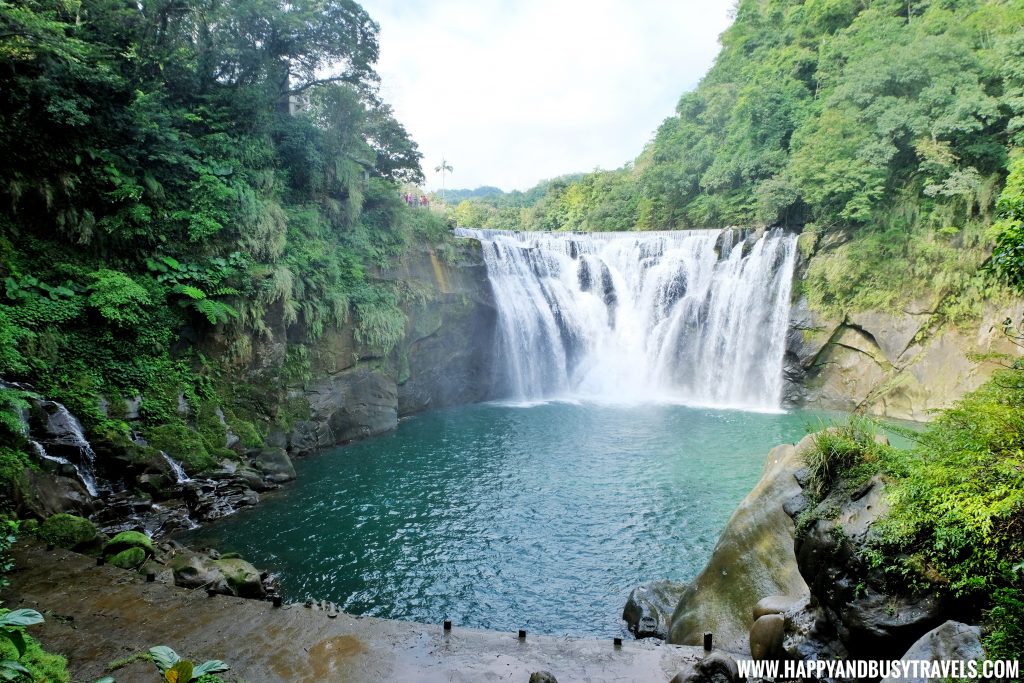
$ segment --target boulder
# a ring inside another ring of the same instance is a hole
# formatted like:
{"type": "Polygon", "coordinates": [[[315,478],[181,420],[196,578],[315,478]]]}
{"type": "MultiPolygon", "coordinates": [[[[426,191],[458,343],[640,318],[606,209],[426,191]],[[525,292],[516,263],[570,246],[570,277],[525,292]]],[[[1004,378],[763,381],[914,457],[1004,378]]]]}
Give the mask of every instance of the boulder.
{"type": "Polygon", "coordinates": [[[44,520],[37,532],[40,539],[49,544],[68,549],[74,549],[89,544],[96,538],[97,532],[95,525],[88,520],[75,515],[64,513],[59,513],[44,520]]]}
{"type": "Polygon", "coordinates": [[[261,599],[267,596],[263,585],[260,572],[252,565],[243,559],[236,557],[223,557],[213,561],[213,566],[223,577],[232,594],[239,597],[261,599]]]}
{"type": "Polygon", "coordinates": [[[766,614],[757,618],[750,630],[749,637],[749,642],[751,657],[756,660],[779,659],[784,654],[783,643],[785,632],[785,617],[780,614],[766,614]]]}
{"type": "Polygon", "coordinates": [[[115,554],[107,559],[107,562],[113,566],[125,569],[136,569],[145,562],[147,555],[144,549],[137,547],[131,547],[115,554]]]}
{"type": "Polygon", "coordinates": [[[260,450],[253,456],[254,464],[263,474],[266,480],[273,483],[281,483],[295,479],[296,475],[294,467],[285,449],[280,447],[268,447],[260,450]]]}
{"type": "Polygon", "coordinates": [[[187,550],[181,550],[168,560],[167,565],[173,575],[174,584],[186,588],[193,589],[209,587],[219,588],[224,580],[223,574],[213,565],[213,560],[205,555],[187,550]]]}
{"type": "Polygon", "coordinates": [[[889,508],[883,479],[877,476],[853,490],[838,483],[818,505],[818,509],[830,511],[828,515],[819,515],[796,540],[796,555],[800,570],[823,613],[821,617],[832,623],[843,646],[856,658],[896,658],[926,631],[941,623],[945,606],[935,593],[925,592],[913,595],[895,594],[887,591],[884,580],[863,560],[874,533],[874,523],[885,515],[889,508]]]}
{"type": "Polygon", "coordinates": [[[129,530],[120,532],[113,537],[104,545],[103,550],[104,555],[109,556],[117,554],[131,548],[139,548],[147,555],[151,556],[156,552],[151,538],[142,532],[129,530]]]}
{"type": "Polygon", "coordinates": [[[529,683],[557,683],[557,680],[555,676],[549,672],[545,671],[532,672],[529,679],[529,683]]]}
{"type": "Polygon", "coordinates": [[[27,485],[20,507],[41,518],[64,512],[88,515],[96,510],[97,504],[79,480],[54,474],[26,469],[27,485]]]}
{"type": "MultiPolygon", "coordinates": [[[[916,641],[902,657],[900,661],[934,661],[955,660],[968,661],[985,659],[985,653],[980,640],[980,628],[950,620],[930,631],[916,641]]],[[[928,683],[929,679],[921,677],[882,678],[881,683],[928,683]]]]}
{"type": "Polygon", "coordinates": [[[686,588],[685,584],[668,580],[660,580],[644,584],[631,591],[623,611],[622,617],[627,623],[629,629],[637,639],[651,637],[662,639],[667,637],[672,614],[686,588]]]}
{"type": "Polygon", "coordinates": [[[793,548],[795,525],[783,508],[784,503],[802,491],[794,475],[803,465],[803,454],[814,445],[810,437],[805,437],[798,446],[780,445],[769,453],[760,481],[741,503],[728,522],[706,566],[693,582],[687,586],[672,616],[669,641],[675,644],[700,645],[705,632],[711,632],[724,649],[742,653],[748,650],[754,608],[764,597],[780,595],[807,596],[807,586],[797,566],[793,548]]]}

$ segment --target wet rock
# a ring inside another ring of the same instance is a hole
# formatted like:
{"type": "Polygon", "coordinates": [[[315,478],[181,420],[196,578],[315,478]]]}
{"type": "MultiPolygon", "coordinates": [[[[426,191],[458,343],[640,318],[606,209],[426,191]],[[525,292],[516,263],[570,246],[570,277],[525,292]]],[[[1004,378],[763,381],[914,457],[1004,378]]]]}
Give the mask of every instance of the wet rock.
{"type": "Polygon", "coordinates": [[[545,671],[538,671],[531,674],[529,679],[529,683],[557,683],[557,680],[555,676],[549,672],[545,671]]]}
{"type": "Polygon", "coordinates": [[[807,596],[794,597],[788,596],[769,596],[759,601],[755,606],[753,610],[753,618],[756,620],[761,617],[767,615],[783,615],[794,610],[803,608],[808,602],[807,596]]]}
{"type": "Polygon", "coordinates": [[[223,575],[213,564],[213,560],[206,556],[189,550],[177,552],[166,564],[173,574],[174,584],[186,588],[193,589],[217,586],[219,582],[223,580],[223,575]]]}
{"type": "Polygon", "coordinates": [[[143,398],[140,394],[125,401],[125,419],[131,421],[140,419],[140,409],[143,402],[143,398]]]}
{"type": "MultiPolygon", "coordinates": [[[[829,510],[829,515],[819,514],[812,524],[797,538],[795,546],[799,567],[822,611],[820,616],[831,623],[844,647],[856,658],[897,658],[923,634],[943,621],[945,605],[936,592],[923,591],[919,594],[907,595],[891,592],[882,576],[863,560],[875,534],[875,524],[889,509],[884,480],[877,476],[853,490],[839,481],[818,505],[818,510],[829,510]]],[[[922,575],[919,579],[926,584],[928,578],[922,575]]]]}
{"type": "Polygon", "coordinates": [[[755,660],[777,659],[781,657],[783,653],[782,647],[783,643],[785,626],[785,618],[780,614],[766,614],[757,618],[750,630],[749,641],[751,657],[755,660]]]}
{"type": "Polygon", "coordinates": [[[638,639],[650,637],[663,639],[667,637],[672,614],[686,588],[686,584],[665,580],[660,580],[647,583],[635,588],[630,594],[623,611],[622,617],[627,623],[629,629],[638,639]]]}
{"type": "Polygon", "coordinates": [[[239,479],[233,473],[220,480],[212,479],[190,482],[183,487],[184,498],[193,518],[200,521],[207,521],[231,515],[240,508],[257,505],[260,497],[244,481],[239,479]]]}
{"type": "Polygon", "coordinates": [[[274,483],[281,483],[296,479],[296,474],[292,462],[284,448],[274,447],[260,449],[253,458],[255,464],[263,474],[267,481],[274,483]]]}
{"type": "Polygon", "coordinates": [[[27,480],[27,489],[24,497],[20,502],[22,508],[28,510],[35,516],[43,518],[59,513],[65,512],[88,516],[96,510],[98,505],[78,479],[41,472],[26,470],[27,480]]]}
{"type": "Polygon", "coordinates": [[[173,574],[175,585],[191,589],[206,588],[218,593],[248,598],[262,599],[266,594],[261,573],[247,561],[236,557],[220,558],[213,552],[198,552],[186,549],[178,551],[167,561],[166,565],[173,574]]]}
{"type": "MultiPolygon", "coordinates": [[[[949,620],[917,640],[902,657],[900,661],[940,661],[957,660],[968,661],[985,659],[985,653],[980,640],[980,627],[949,620]]],[[[883,679],[881,683],[927,683],[929,679],[915,677],[883,679]]]]}
{"type": "Polygon", "coordinates": [[[311,414],[310,420],[296,425],[292,441],[292,453],[302,454],[356,439],[364,438],[392,430],[397,426],[398,413],[397,390],[395,381],[367,367],[359,366],[318,381],[303,393],[309,403],[311,414]]]}
{"type": "Polygon", "coordinates": [[[223,558],[213,561],[214,568],[220,572],[232,594],[240,597],[261,599],[266,596],[260,572],[251,564],[240,558],[223,558]]]}
{"type": "Polygon", "coordinates": [[[738,666],[733,658],[716,650],[695,664],[693,673],[687,674],[678,674],[670,683],[732,683],[739,680],[738,666]]]}
{"type": "Polygon", "coordinates": [[[795,526],[783,508],[785,502],[801,492],[794,475],[803,465],[803,454],[814,445],[808,436],[796,446],[780,446],[772,450],[767,459],[761,479],[732,515],[706,566],[694,581],[688,585],[672,617],[669,641],[675,644],[700,645],[705,631],[712,631],[725,649],[744,653],[749,646],[749,632],[753,622],[753,609],[762,598],[777,595],[805,596],[807,587],[797,565],[793,547],[795,526]]]}

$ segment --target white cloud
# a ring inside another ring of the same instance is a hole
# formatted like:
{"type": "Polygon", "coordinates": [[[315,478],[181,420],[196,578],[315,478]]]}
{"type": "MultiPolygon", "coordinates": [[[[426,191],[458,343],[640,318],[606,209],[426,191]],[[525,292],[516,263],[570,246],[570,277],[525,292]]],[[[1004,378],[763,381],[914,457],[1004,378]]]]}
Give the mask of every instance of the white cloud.
{"type": "Polygon", "coordinates": [[[440,176],[432,171],[444,156],[455,169],[446,182],[449,187],[499,186],[504,189],[526,189],[542,179],[596,168],[616,168],[636,157],[662,120],[671,115],[681,93],[693,88],[711,64],[718,49],[717,36],[727,27],[732,0],[516,0],[363,0],[363,5],[380,26],[382,93],[422,150],[428,188],[440,187],[440,176]]]}

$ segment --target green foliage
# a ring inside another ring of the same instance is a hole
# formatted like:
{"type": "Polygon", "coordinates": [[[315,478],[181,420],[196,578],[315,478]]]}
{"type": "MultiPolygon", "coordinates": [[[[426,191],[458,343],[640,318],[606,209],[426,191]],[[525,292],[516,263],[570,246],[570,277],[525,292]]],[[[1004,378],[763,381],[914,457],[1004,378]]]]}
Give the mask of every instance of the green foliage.
{"type": "MultiPolygon", "coordinates": [[[[162,8],[106,3],[75,5],[47,1],[0,3],[0,149],[6,159],[0,173],[0,376],[29,383],[75,412],[90,431],[125,431],[116,414],[109,421],[95,408],[101,395],[113,404],[142,394],[141,428],[196,471],[214,464],[211,455],[226,456],[222,443],[199,440],[178,413],[179,396],[194,410],[215,397],[209,377],[230,365],[249,368],[255,346],[273,334],[307,342],[352,319],[354,301],[361,301],[367,342],[385,348],[395,343],[398,301],[388,285],[380,295],[369,276],[412,247],[447,240],[445,222],[428,211],[412,211],[399,200],[397,183],[422,181],[419,150],[376,91],[377,27],[359,5],[348,0],[204,4],[193,0],[162,8]],[[226,349],[214,365],[198,349],[226,349]]],[[[247,446],[261,441],[251,419],[231,424],[247,446]]],[[[10,404],[0,410],[10,427],[10,404]]]]}
{"type": "Polygon", "coordinates": [[[141,324],[146,321],[145,308],[152,304],[146,290],[124,273],[107,269],[101,269],[87,275],[90,281],[88,303],[94,309],[106,320],[116,326],[132,327],[141,324]]]}
{"type": "Polygon", "coordinates": [[[996,243],[988,268],[998,279],[1012,287],[1018,293],[1024,292],[1024,154],[1018,149],[1011,159],[1007,181],[998,201],[999,219],[992,227],[996,243]]]}
{"type": "Polygon", "coordinates": [[[809,459],[815,491],[825,494],[841,472],[845,486],[851,489],[875,472],[884,475],[891,510],[876,525],[877,534],[866,559],[881,570],[897,590],[912,590],[923,585],[968,600],[986,609],[985,642],[989,655],[1015,659],[1024,655],[1024,528],[1020,525],[1024,515],[1024,382],[1019,371],[1004,371],[941,414],[922,432],[904,431],[917,444],[904,452],[881,446],[857,422],[833,428],[815,438],[817,447],[809,459]]]}
{"type": "MultiPolygon", "coordinates": [[[[40,649],[36,646],[30,656],[30,640],[24,631],[25,627],[39,624],[44,621],[41,613],[30,609],[20,609],[11,611],[4,610],[0,611],[0,676],[7,680],[13,680],[23,675],[32,676],[35,681],[36,670],[47,659],[40,656],[40,649]]],[[[60,668],[63,668],[63,658],[60,658],[60,668]]],[[[63,680],[67,680],[65,669],[63,680]]]]}
{"type": "MultiPolygon", "coordinates": [[[[67,667],[67,661],[63,656],[45,651],[31,636],[24,634],[24,652],[19,658],[13,659],[19,653],[14,644],[0,638],[0,661],[5,662],[13,662],[25,668],[25,672],[15,669],[15,680],[26,680],[50,683],[70,683],[70,676],[67,667]]],[[[4,671],[3,664],[0,662],[0,676],[4,671]]]]}
{"type": "Polygon", "coordinates": [[[88,520],[68,513],[58,513],[47,518],[40,526],[37,533],[40,539],[49,544],[64,548],[70,549],[93,540],[96,536],[96,526],[88,520]]]}
{"type": "Polygon", "coordinates": [[[149,655],[161,673],[169,683],[183,683],[228,670],[229,666],[221,660],[209,660],[199,665],[193,665],[191,661],[181,659],[174,650],[166,646],[157,646],[149,649],[149,655]]]}
{"type": "MultiPolygon", "coordinates": [[[[32,467],[31,459],[22,450],[3,446],[0,450],[0,489],[7,501],[17,500],[20,492],[27,490],[28,482],[25,470],[32,467]]],[[[6,512],[7,504],[0,508],[0,512],[6,512]]]]}
{"type": "Polygon", "coordinates": [[[358,292],[354,304],[357,317],[357,326],[355,332],[356,341],[383,355],[387,355],[404,336],[407,317],[398,306],[398,297],[394,291],[379,287],[362,289],[358,292]]]}

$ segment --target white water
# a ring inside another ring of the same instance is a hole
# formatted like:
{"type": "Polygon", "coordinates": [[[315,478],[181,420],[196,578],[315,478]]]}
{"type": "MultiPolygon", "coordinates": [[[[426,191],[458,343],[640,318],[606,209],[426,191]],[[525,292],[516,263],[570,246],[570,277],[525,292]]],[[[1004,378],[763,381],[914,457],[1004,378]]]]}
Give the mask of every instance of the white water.
{"type": "Polygon", "coordinates": [[[81,480],[91,496],[95,497],[99,494],[95,474],[95,454],[84,434],[84,430],[76,417],[62,404],[52,401],[45,401],[44,404],[54,407],[57,412],[51,413],[47,410],[47,418],[51,425],[50,433],[58,433],[65,434],[70,437],[71,441],[70,445],[78,449],[80,457],[80,462],[74,465],[81,480]]]}
{"type": "Polygon", "coordinates": [[[783,390],[782,366],[788,318],[792,274],[796,255],[796,237],[775,230],[758,239],[736,240],[734,230],[571,234],[567,233],[525,233],[460,229],[456,234],[481,240],[498,312],[496,392],[503,397],[522,402],[561,398],[619,402],[668,401],[699,405],[777,411],[783,390]]]}
{"type": "Polygon", "coordinates": [[[176,483],[181,484],[193,481],[184,470],[180,463],[174,460],[170,455],[163,451],[160,451],[161,455],[165,460],[174,474],[176,479],[176,483]]]}
{"type": "Polygon", "coordinates": [[[41,443],[31,440],[28,443],[34,450],[39,458],[63,465],[69,465],[74,469],[76,474],[91,496],[96,497],[98,493],[94,477],[85,475],[82,469],[64,457],[49,454],[41,443]]]}

